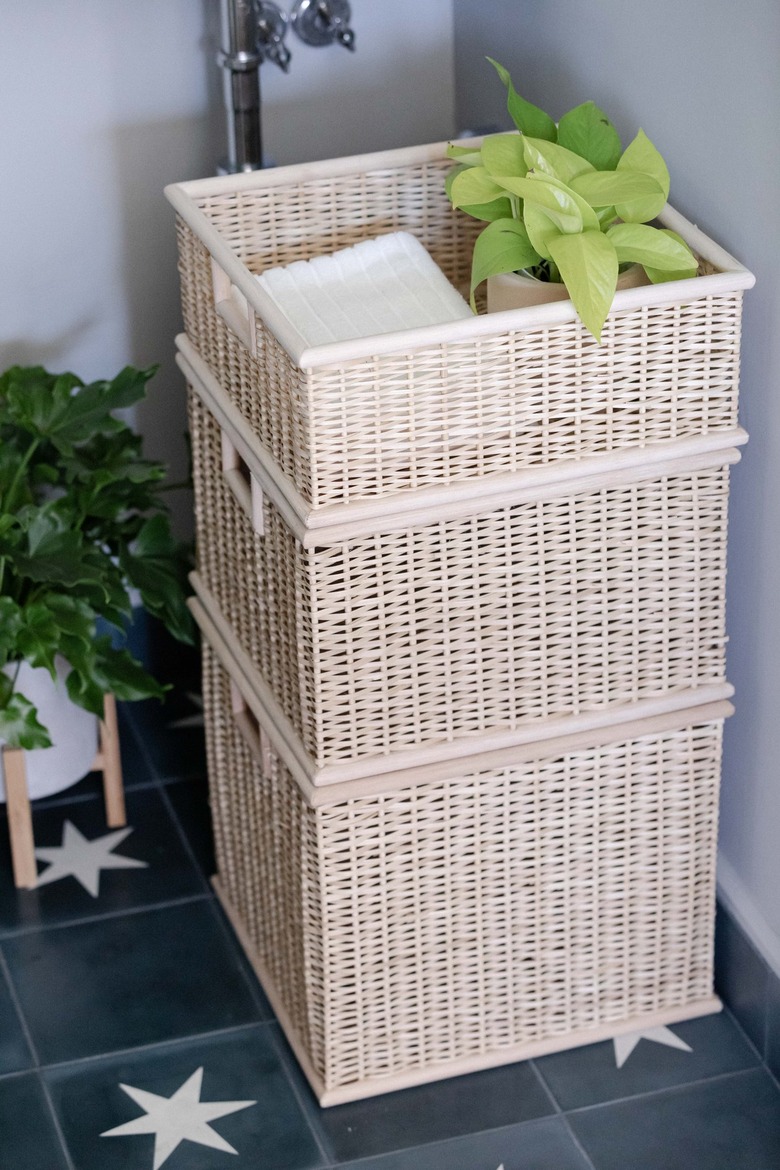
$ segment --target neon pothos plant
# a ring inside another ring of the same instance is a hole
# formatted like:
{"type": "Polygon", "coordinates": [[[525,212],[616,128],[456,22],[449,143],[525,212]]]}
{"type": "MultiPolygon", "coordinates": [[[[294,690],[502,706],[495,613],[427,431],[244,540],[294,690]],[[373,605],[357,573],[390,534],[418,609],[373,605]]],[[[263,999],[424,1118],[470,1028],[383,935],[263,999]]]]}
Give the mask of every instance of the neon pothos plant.
{"type": "Polygon", "coordinates": [[[600,341],[602,327],[611,306],[621,268],[638,262],[653,284],[696,275],[697,263],[688,246],[675,232],[648,224],[661,212],[669,193],[669,173],[662,157],[641,129],[625,151],[612,121],[590,100],[566,113],[556,125],[552,118],[517,94],[508,71],[488,57],[508,91],[507,109],[520,134],[498,134],[485,138],[479,150],[467,145],[450,145],[448,153],[458,164],[447,178],[447,191],[453,205],[488,224],[475,243],[471,284],[472,309],[476,287],[489,276],[524,270],[539,279],[564,283],[584,326],[600,341]]]}
{"type": "Polygon", "coordinates": [[[145,606],[182,640],[191,641],[191,625],[183,590],[186,565],[171,534],[161,494],[165,466],[141,457],[141,439],[112,412],[140,401],[153,370],[124,369],[114,380],[85,384],[73,374],[52,375],[39,367],[14,367],[0,377],[0,740],[10,746],[31,749],[51,746],[33,704],[17,690],[16,679],[20,662],[47,669],[55,678],[55,660],[61,655],[70,666],[66,686],[72,701],[101,716],[104,692],[129,700],[162,695],[164,690],[125,649],[115,648],[105,626],[121,626],[131,612],[131,590],[137,589],[145,606]]]}

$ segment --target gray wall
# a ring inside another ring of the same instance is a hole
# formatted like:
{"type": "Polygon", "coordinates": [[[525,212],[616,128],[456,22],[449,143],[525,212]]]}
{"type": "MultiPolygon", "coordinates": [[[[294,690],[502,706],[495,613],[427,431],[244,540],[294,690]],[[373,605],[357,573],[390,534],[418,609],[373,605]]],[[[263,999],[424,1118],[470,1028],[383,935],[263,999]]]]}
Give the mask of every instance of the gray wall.
{"type": "MultiPolygon", "coordinates": [[[[0,216],[0,370],[13,363],[40,363],[54,370],[70,369],[86,379],[109,377],[127,363],[163,365],[137,415],[149,455],[168,461],[175,479],[186,471],[184,382],[174,362],[174,335],[181,329],[173,212],[161,193],[166,183],[212,174],[226,147],[220,71],[213,60],[218,46],[219,0],[35,0],[4,4],[0,24],[0,139],[3,175],[0,216]]],[[[262,69],[266,149],[277,164],[406,145],[448,137],[454,130],[452,0],[428,0],[419,13],[417,0],[352,0],[358,50],[352,55],[339,46],[313,50],[291,35],[292,67],[288,76],[269,64],[262,69]]],[[[190,501],[180,497],[177,512],[180,530],[190,527],[190,501]]]]}
{"type": "Polygon", "coordinates": [[[556,116],[589,97],[607,110],[627,143],[641,125],[665,156],[672,176],[671,202],[756,273],[757,287],[745,296],[741,419],[752,437],[733,476],[729,581],[729,677],[736,687],[736,714],[726,725],[720,863],[720,892],[772,965],[780,972],[780,634],[778,522],[780,518],[780,324],[778,309],[780,242],[777,203],[780,186],[780,8],[775,0],[659,0],[646,4],[612,0],[455,0],[455,47],[458,126],[507,125],[503,91],[485,54],[508,66],[518,91],[556,116]]]}

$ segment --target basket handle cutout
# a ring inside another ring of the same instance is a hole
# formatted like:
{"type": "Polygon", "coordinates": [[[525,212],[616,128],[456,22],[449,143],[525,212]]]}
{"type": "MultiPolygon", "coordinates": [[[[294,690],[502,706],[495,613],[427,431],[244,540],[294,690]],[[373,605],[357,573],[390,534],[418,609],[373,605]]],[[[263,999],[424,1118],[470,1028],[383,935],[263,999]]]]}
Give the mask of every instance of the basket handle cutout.
{"type": "Polygon", "coordinates": [[[239,505],[249,519],[256,534],[262,537],[265,533],[264,516],[264,500],[262,488],[228,436],[222,431],[221,435],[222,449],[222,467],[224,479],[239,505]]]}
{"type": "Polygon", "coordinates": [[[212,257],[211,264],[213,297],[215,311],[229,329],[254,357],[257,353],[255,322],[254,315],[250,310],[245,296],[233,283],[216,261],[212,257]]]}
{"type": "Polygon", "coordinates": [[[272,775],[272,752],[269,738],[243,696],[236,684],[231,680],[230,684],[231,696],[231,706],[234,722],[251,753],[260,767],[263,778],[268,780],[272,775]]]}

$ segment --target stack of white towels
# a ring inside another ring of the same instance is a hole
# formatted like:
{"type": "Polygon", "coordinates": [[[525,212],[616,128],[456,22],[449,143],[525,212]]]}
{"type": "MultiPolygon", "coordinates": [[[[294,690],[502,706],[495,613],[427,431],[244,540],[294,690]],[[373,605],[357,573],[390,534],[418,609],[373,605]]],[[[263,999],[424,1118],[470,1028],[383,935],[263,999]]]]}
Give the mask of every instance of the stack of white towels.
{"type": "Polygon", "coordinates": [[[460,320],[473,316],[468,303],[452,286],[424,247],[409,233],[397,232],[367,240],[335,253],[268,270],[255,278],[296,328],[308,347],[460,320]]]}

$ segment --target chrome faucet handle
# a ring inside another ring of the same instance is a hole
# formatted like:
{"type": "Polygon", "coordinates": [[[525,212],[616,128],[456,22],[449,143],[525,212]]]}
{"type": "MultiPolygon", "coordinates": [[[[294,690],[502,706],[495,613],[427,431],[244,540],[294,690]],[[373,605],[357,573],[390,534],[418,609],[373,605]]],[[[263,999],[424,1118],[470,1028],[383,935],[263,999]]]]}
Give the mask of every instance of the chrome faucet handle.
{"type": "Polygon", "coordinates": [[[291,54],[284,41],[288,28],[288,17],[277,5],[269,0],[256,0],[255,6],[257,29],[257,51],[263,60],[271,60],[285,72],[289,71],[291,54]]]}
{"type": "Polygon", "coordinates": [[[354,52],[356,35],[350,26],[351,12],[348,0],[296,0],[291,13],[291,21],[293,29],[304,43],[317,47],[324,46],[337,42],[354,52]]]}

